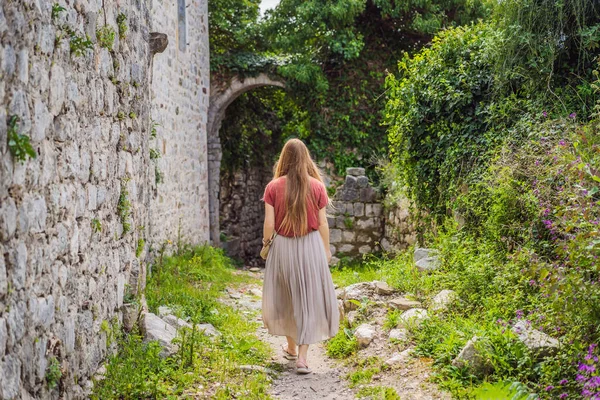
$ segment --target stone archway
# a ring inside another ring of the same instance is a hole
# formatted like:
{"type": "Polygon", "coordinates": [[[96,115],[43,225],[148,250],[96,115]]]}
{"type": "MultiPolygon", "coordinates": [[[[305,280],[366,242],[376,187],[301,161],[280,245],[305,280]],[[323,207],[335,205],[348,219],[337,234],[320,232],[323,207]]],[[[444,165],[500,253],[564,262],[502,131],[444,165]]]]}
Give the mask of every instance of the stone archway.
{"type": "Polygon", "coordinates": [[[220,172],[222,152],[219,135],[219,131],[227,108],[232,102],[242,94],[256,88],[264,86],[273,86],[283,88],[287,87],[283,81],[274,79],[263,73],[255,77],[241,78],[236,76],[225,84],[218,82],[211,82],[211,89],[210,104],[208,114],[207,128],[208,160],[209,217],[210,221],[210,239],[212,244],[216,246],[220,244],[219,202],[220,172]]]}

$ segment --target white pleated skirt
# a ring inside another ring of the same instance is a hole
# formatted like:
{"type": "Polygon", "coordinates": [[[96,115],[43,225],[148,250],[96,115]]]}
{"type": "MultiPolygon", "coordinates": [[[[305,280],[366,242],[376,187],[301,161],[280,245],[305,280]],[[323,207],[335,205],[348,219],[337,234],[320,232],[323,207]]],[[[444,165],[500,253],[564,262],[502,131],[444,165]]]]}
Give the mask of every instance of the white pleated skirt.
{"type": "Polygon", "coordinates": [[[279,235],[275,238],[266,261],[265,276],[263,286],[262,312],[263,322],[271,335],[291,336],[297,344],[312,344],[335,336],[339,328],[339,314],[335,291],[328,265],[322,238],[317,230],[306,235],[295,238],[290,238],[279,235]]]}

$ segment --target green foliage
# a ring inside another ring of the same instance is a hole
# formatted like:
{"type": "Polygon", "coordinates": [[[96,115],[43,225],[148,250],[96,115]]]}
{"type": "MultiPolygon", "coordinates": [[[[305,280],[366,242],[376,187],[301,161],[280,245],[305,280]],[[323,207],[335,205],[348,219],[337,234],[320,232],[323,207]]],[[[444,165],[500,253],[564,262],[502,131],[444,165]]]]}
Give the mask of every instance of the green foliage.
{"type": "Polygon", "coordinates": [[[70,36],[70,41],[69,45],[71,54],[75,56],[81,56],[85,55],[86,51],[93,49],[93,44],[87,34],[84,38],[75,34],[72,30],[70,36]]]}
{"type": "Polygon", "coordinates": [[[60,363],[56,357],[50,356],[48,359],[48,364],[47,364],[45,376],[48,389],[52,390],[58,386],[62,378],[62,371],[60,363]]]}
{"type": "Polygon", "coordinates": [[[374,400],[402,400],[398,394],[395,389],[391,387],[377,386],[367,386],[359,389],[357,395],[357,399],[366,398],[374,400]]]}
{"type": "Polygon", "coordinates": [[[327,355],[332,358],[339,359],[347,358],[356,353],[358,349],[358,343],[352,332],[349,328],[344,327],[340,323],[340,329],[337,334],[326,343],[326,347],[327,355]]]}
{"type": "Polygon", "coordinates": [[[91,220],[91,226],[93,230],[93,231],[97,233],[102,231],[102,226],[101,221],[95,218],[91,220]]]}
{"type": "Polygon", "coordinates": [[[57,19],[60,15],[61,12],[66,10],[65,8],[61,6],[57,3],[54,3],[52,7],[51,16],[51,17],[53,21],[57,19]]]}
{"type": "Polygon", "coordinates": [[[348,229],[352,229],[354,225],[354,219],[351,217],[348,217],[344,218],[344,226],[348,229]]]}
{"type": "Polygon", "coordinates": [[[153,160],[159,159],[161,156],[160,152],[158,150],[150,148],[150,159],[153,160]]]}
{"type": "Polygon", "coordinates": [[[145,241],[143,238],[139,238],[137,242],[136,253],[136,257],[139,258],[144,249],[145,245],[145,241]]]}
{"type": "Polygon", "coordinates": [[[115,38],[115,29],[108,25],[104,25],[96,31],[96,36],[100,47],[108,49],[108,50],[112,50],[115,38]]]}
{"type": "Polygon", "coordinates": [[[164,175],[159,168],[158,165],[155,165],[155,184],[157,185],[163,183],[164,179],[164,175]]]}
{"type": "Polygon", "coordinates": [[[7,135],[8,147],[13,157],[18,161],[22,162],[26,161],[27,157],[36,158],[37,154],[31,145],[29,136],[18,133],[18,124],[20,120],[18,116],[13,115],[8,118],[7,135]]]}
{"type": "Polygon", "coordinates": [[[118,27],[119,37],[121,40],[126,38],[126,34],[128,29],[127,20],[127,16],[123,13],[119,13],[116,20],[117,22],[118,27]]]}
{"type": "Polygon", "coordinates": [[[132,110],[129,114],[129,118],[132,119],[133,119],[137,118],[137,114],[133,111],[132,110]]]}
{"type": "Polygon", "coordinates": [[[150,124],[150,138],[152,139],[156,139],[157,133],[157,127],[161,125],[157,123],[153,120],[152,120],[150,124]]]}
{"type": "Polygon", "coordinates": [[[121,221],[123,229],[122,235],[126,235],[131,229],[130,219],[131,215],[131,204],[129,198],[129,193],[127,189],[128,178],[124,178],[121,182],[121,190],[117,207],[117,213],[121,221]]]}
{"type": "Polygon", "coordinates": [[[378,357],[367,357],[369,358],[358,359],[357,361],[356,370],[349,373],[346,377],[350,382],[349,387],[353,388],[359,385],[363,385],[371,382],[373,376],[381,372],[384,368],[384,367],[381,361],[378,357]]]}

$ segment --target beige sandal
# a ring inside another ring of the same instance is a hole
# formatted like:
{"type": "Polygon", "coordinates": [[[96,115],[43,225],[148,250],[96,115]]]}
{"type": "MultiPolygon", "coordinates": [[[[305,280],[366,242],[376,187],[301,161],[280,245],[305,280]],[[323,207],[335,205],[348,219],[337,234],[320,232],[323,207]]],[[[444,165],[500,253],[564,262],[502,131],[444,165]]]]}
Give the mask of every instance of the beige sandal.
{"type": "Polygon", "coordinates": [[[283,344],[282,346],[282,350],[284,354],[284,356],[283,357],[288,360],[295,360],[297,359],[297,355],[292,354],[287,350],[283,344]]]}
{"type": "Polygon", "coordinates": [[[297,374],[302,374],[300,375],[308,374],[312,373],[312,371],[308,366],[306,363],[307,362],[298,361],[296,364],[296,368],[297,374]]]}

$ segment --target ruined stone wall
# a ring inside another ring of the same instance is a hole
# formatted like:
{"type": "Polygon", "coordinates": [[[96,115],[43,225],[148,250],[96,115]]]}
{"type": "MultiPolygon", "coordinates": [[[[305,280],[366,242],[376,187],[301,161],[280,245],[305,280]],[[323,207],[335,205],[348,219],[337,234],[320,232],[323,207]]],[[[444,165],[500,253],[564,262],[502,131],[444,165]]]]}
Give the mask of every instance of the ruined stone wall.
{"type": "Polygon", "coordinates": [[[381,241],[381,247],[385,252],[394,254],[406,249],[410,246],[416,244],[416,233],[414,225],[410,218],[408,201],[403,199],[388,207],[385,211],[384,235],[381,241]]]}
{"type": "Polygon", "coordinates": [[[153,155],[161,157],[154,160],[151,170],[153,191],[150,234],[152,241],[158,243],[179,238],[184,242],[198,244],[209,240],[207,140],[207,118],[210,83],[207,0],[152,0],[151,10],[153,31],[166,33],[170,43],[164,53],[154,59],[152,74],[152,104],[151,117],[155,123],[156,139],[151,139],[150,146],[156,151],[153,155]]]}
{"type": "Polygon", "coordinates": [[[248,265],[263,264],[259,256],[262,245],[262,234],[264,218],[264,204],[261,200],[263,196],[265,187],[272,178],[271,168],[252,167],[245,171],[239,171],[230,176],[221,176],[220,201],[220,207],[221,231],[225,233],[225,240],[221,240],[221,244],[226,250],[228,255],[243,259],[248,265]]]}
{"type": "Polygon", "coordinates": [[[148,233],[149,179],[149,131],[148,40],[149,12],[145,2],[134,0],[104,0],[106,15],[100,1],[0,1],[0,399],[58,398],[59,390],[65,398],[83,398],[89,383],[88,379],[107,353],[107,330],[119,319],[127,283],[134,290],[144,282],[144,270],[136,255],[137,244],[148,233]],[[16,133],[28,136],[37,157],[19,163],[8,147],[7,136],[15,137],[16,133]],[[112,52],[98,44],[95,31],[105,25],[105,21],[116,33],[112,52]],[[53,390],[46,378],[47,367],[55,363],[63,369],[63,377],[53,390]],[[119,38],[116,19],[119,13],[126,15],[128,28],[124,38],[119,38]],[[11,124],[11,116],[17,116],[21,123],[11,124]],[[53,12],[54,3],[64,7],[53,12]],[[85,44],[86,34],[92,42],[85,44]]]}
{"type": "Polygon", "coordinates": [[[382,207],[379,193],[371,186],[363,168],[348,168],[344,184],[338,188],[332,202],[333,208],[328,214],[328,219],[330,231],[330,241],[332,254],[336,257],[331,262],[335,264],[340,257],[348,257],[352,258],[379,250],[379,242],[382,238],[384,229],[382,207]]]}

